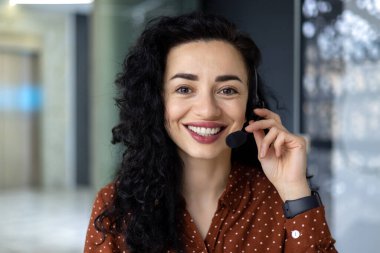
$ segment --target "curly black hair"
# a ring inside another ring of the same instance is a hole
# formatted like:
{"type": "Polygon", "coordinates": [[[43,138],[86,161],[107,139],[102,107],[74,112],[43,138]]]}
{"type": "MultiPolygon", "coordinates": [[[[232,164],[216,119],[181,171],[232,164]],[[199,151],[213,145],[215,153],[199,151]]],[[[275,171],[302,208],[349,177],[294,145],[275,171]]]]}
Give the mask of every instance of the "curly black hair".
{"type": "MultiPolygon", "coordinates": [[[[170,49],[180,44],[195,41],[221,40],[230,43],[241,53],[244,58],[248,73],[250,87],[255,86],[255,71],[259,66],[261,59],[260,51],[248,35],[238,30],[234,24],[220,16],[197,12],[174,17],[161,17],[151,20],[125,58],[122,72],[117,76],[116,83],[120,92],[116,102],[120,112],[120,123],[112,129],[114,144],[119,143],[125,146],[122,161],[114,180],[115,192],[113,202],[95,219],[95,227],[104,234],[124,236],[126,245],[131,252],[163,252],[169,249],[179,251],[183,248],[181,237],[183,229],[181,222],[181,214],[186,205],[181,193],[183,163],[177,151],[177,146],[170,138],[165,128],[163,93],[163,76],[166,64],[166,58],[170,49]]],[[[232,150],[232,160],[258,167],[257,149],[251,134],[248,140],[242,147],[232,150]]],[[[254,97],[254,88],[250,88],[246,115],[251,111],[254,97]]],[[[258,96],[265,102],[262,82],[259,76],[258,81],[258,96]]]]}

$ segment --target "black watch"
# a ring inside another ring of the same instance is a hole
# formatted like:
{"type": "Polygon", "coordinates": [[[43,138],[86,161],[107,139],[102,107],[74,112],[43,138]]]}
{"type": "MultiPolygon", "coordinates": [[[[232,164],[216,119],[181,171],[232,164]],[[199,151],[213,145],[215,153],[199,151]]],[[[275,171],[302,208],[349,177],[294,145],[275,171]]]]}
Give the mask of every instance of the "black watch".
{"type": "Polygon", "coordinates": [[[307,211],[314,208],[322,206],[322,203],[319,195],[317,191],[313,191],[311,192],[311,196],[309,196],[294,200],[286,200],[283,206],[284,214],[287,219],[291,219],[297,215],[307,211]]]}

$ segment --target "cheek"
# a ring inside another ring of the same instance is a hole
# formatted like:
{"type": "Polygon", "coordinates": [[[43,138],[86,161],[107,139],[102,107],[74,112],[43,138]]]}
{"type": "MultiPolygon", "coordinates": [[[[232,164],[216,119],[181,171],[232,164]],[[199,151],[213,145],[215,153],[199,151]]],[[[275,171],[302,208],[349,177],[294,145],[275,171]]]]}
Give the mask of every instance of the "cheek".
{"type": "Polygon", "coordinates": [[[186,107],[182,104],[171,100],[167,100],[169,101],[166,101],[165,106],[166,110],[165,111],[165,124],[166,128],[168,131],[174,127],[175,127],[176,123],[178,123],[182,117],[186,112],[186,107]]]}
{"type": "Polygon", "coordinates": [[[166,106],[165,117],[167,124],[169,124],[177,119],[180,112],[178,107],[169,103],[166,106]]]}
{"type": "Polygon", "coordinates": [[[246,115],[245,117],[246,111],[246,103],[243,99],[242,101],[235,101],[237,102],[232,105],[226,106],[225,107],[227,113],[233,120],[242,124],[246,121],[246,115]]]}

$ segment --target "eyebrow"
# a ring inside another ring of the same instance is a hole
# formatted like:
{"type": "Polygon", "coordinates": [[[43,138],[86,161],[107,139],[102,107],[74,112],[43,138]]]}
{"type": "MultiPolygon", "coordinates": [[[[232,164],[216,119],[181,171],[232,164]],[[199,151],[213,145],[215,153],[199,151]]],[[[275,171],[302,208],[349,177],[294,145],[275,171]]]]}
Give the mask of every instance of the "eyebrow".
{"type": "MultiPolygon", "coordinates": [[[[199,80],[198,76],[193,74],[187,73],[178,73],[169,79],[172,80],[176,78],[180,78],[189,80],[193,81],[197,81],[199,80]]],[[[234,80],[241,82],[243,81],[237,76],[235,75],[220,75],[222,76],[218,76],[215,78],[215,82],[223,82],[227,81],[234,80]]]]}
{"type": "Polygon", "coordinates": [[[197,81],[198,80],[198,76],[193,74],[187,73],[179,73],[175,74],[172,78],[169,79],[172,80],[176,78],[180,78],[189,80],[193,81],[197,81]]]}
{"type": "Polygon", "coordinates": [[[227,81],[234,80],[241,82],[243,81],[237,76],[235,75],[220,75],[222,76],[218,76],[215,80],[217,82],[223,82],[227,81]]]}

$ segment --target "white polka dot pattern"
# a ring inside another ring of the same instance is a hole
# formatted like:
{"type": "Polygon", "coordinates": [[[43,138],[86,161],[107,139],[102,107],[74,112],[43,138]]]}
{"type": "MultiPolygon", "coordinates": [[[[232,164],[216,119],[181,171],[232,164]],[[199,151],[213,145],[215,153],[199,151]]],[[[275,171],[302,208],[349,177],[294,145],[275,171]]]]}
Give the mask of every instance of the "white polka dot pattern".
{"type": "MultiPolygon", "coordinates": [[[[229,181],[225,190],[219,200],[217,210],[213,218],[206,238],[202,238],[190,214],[185,209],[183,215],[185,230],[182,238],[185,248],[185,252],[214,252],[218,253],[225,252],[241,253],[248,252],[272,252],[299,253],[326,252],[331,253],[336,252],[334,245],[335,241],[332,237],[326,222],[323,207],[312,209],[291,219],[286,219],[283,214],[282,207],[283,203],[274,187],[260,170],[241,166],[234,166],[229,176],[229,181]]],[[[114,237],[107,235],[101,244],[102,234],[95,229],[94,220],[110,201],[112,201],[113,185],[108,185],[99,192],[94,204],[87,234],[84,253],[99,253],[128,252],[125,247],[125,239],[121,236],[114,237]]]]}

